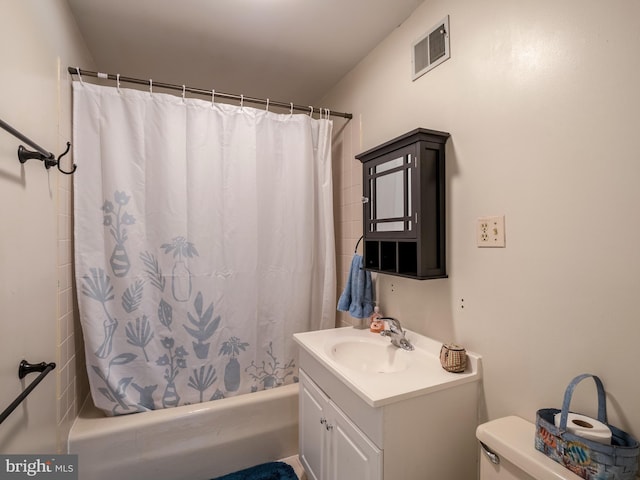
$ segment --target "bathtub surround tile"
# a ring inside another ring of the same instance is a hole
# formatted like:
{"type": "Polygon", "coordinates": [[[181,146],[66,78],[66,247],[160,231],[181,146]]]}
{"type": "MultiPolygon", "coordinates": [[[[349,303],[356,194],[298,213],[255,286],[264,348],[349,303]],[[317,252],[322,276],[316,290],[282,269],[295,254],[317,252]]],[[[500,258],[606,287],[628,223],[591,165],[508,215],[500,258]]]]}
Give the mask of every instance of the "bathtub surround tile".
{"type": "MultiPolygon", "coordinates": [[[[359,122],[352,120],[342,125],[334,125],[335,134],[333,139],[334,149],[334,171],[339,172],[340,178],[336,184],[341,188],[336,188],[334,195],[335,215],[335,228],[337,256],[337,294],[338,298],[344,289],[348,275],[355,247],[362,233],[362,194],[361,181],[362,171],[361,163],[355,159],[354,155],[359,152],[360,136],[359,122]]],[[[345,312],[336,312],[336,326],[350,326],[357,319],[353,319],[345,312]]],[[[358,249],[358,253],[362,255],[362,244],[358,249]]]]}
{"type": "Polygon", "coordinates": [[[57,235],[58,239],[57,274],[57,362],[58,366],[56,375],[57,427],[57,452],[62,453],[66,452],[68,433],[78,411],[78,405],[82,400],[76,396],[81,393],[86,396],[88,389],[81,390],[77,388],[76,369],[77,352],[82,349],[81,343],[74,333],[79,330],[79,324],[76,320],[78,316],[73,288],[74,277],[73,272],[73,210],[72,179],[63,175],[58,175],[57,204],[57,235]]]}
{"type": "Polygon", "coordinates": [[[59,291],[58,306],[58,316],[61,321],[68,312],[68,307],[69,299],[68,292],[64,291],[59,291]]]}
{"type": "Polygon", "coordinates": [[[360,186],[352,183],[351,184],[346,190],[347,190],[347,200],[346,205],[349,205],[353,203],[357,198],[361,198],[362,196],[360,186]]]}
{"type": "Polygon", "coordinates": [[[361,221],[363,213],[362,202],[359,198],[351,204],[351,208],[350,215],[352,221],[361,221]]]}
{"type": "Polygon", "coordinates": [[[62,342],[67,336],[68,328],[68,323],[69,322],[65,321],[65,317],[59,318],[57,331],[58,333],[57,339],[57,343],[59,346],[62,342]]]}
{"type": "Polygon", "coordinates": [[[68,240],[58,240],[58,265],[65,265],[69,263],[71,256],[71,251],[70,253],[71,246],[71,242],[68,240]]]}
{"type": "Polygon", "coordinates": [[[342,177],[341,179],[343,187],[348,187],[352,185],[352,170],[349,159],[343,158],[341,164],[341,168],[340,170],[342,177]]]}
{"type": "Polygon", "coordinates": [[[57,375],[57,419],[58,423],[57,448],[58,452],[66,452],[67,439],[71,424],[75,420],[78,410],[78,406],[88,394],[88,387],[86,387],[86,372],[82,369],[77,370],[76,363],[84,358],[78,354],[82,352],[82,345],[81,336],[76,335],[80,330],[76,298],[73,287],[75,279],[73,269],[73,176],[57,175],[57,223],[58,251],[57,263],[58,279],[58,321],[57,356],[59,368],[57,375]],[[81,378],[76,378],[79,370],[81,378]]]}
{"type": "Polygon", "coordinates": [[[351,236],[349,237],[354,241],[354,245],[355,243],[362,233],[362,224],[361,220],[354,220],[349,222],[351,236]]]}
{"type": "Polygon", "coordinates": [[[351,237],[351,222],[347,221],[344,217],[344,208],[342,208],[340,214],[341,214],[339,219],[340,225],[340,230],[345,239],[350,239],[351,237]]]}
{"type": "Polygon", "coordinates": [[[338,255],[342,255],[346,254],[349,250],[349,246],[345,239],[337,238],[336,236],[336,252],[338,255]]]}

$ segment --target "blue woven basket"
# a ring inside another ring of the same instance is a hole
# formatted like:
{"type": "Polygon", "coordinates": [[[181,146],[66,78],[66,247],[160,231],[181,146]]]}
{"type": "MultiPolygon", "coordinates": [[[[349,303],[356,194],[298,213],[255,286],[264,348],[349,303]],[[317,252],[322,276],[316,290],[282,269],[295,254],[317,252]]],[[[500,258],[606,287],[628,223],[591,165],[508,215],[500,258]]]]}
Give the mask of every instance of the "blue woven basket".
{"type": "Polygon", "coordinates": [[[640,451],[640,445],[631,435],[607,423],[607,417],[605,392],[602,382],[597,376],[589,374],[583,374],[574,378],[566,389],[561,410],[550,408],[537,410],[535,448],[586,480],[636,480],[636,474],[638,470],[638,459],[640,451]],[[566,428],[572,394],[577,384],[584,379],[589,377],[594,379],[597,388],[598,402],[598,420],[608,426],[612,432],[612,441],[610,445],[603,444],[569,433],[566,428]],[[555,427],[554,418],[557,413],[562,413],[559,427],[555,427]]]}

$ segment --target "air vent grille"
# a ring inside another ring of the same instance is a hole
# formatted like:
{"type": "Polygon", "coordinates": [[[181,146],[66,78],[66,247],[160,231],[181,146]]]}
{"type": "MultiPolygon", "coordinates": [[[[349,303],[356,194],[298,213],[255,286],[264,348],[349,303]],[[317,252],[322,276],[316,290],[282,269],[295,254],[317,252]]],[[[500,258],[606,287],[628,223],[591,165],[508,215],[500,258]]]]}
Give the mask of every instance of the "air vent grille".
{"type": "Polygon", "coordinates": [[[421,71],[429,66],[429,37],[425,37],[422,41],[418,42],[414,47],[414,74],[421,71]]]}
{"type": "Polygon", "coordinates": [[[412,72],[413,80],[415,80],[449,58],[450,58],[449,39],[449,15],[433,27],[416,41],[412,46],[412,72]]]}

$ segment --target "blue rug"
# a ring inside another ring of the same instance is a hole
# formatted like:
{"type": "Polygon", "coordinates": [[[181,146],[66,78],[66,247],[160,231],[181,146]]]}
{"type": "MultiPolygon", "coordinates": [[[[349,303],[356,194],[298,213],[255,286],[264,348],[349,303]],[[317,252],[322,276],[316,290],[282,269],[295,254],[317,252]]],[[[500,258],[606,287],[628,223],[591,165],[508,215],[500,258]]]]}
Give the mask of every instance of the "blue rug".
{"type": "Polygon", "coordinates": [[[216,478],[211,480],[298,480],[298,478],[291,466],[283,462],[271,462],[262,464],[216,478]]]}

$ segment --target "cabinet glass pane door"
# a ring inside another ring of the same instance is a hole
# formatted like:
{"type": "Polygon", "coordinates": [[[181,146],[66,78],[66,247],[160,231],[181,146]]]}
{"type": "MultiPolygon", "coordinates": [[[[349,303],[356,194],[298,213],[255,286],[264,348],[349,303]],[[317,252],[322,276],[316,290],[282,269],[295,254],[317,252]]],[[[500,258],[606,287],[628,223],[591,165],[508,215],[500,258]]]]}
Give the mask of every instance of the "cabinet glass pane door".
{"type": "MultiPolygon", "coordinates": [[[[405,211],[404,172],[400,171],[375,178],[375,191],[378,192],[378,199],[384,199],[384,201],[379,201],[375,202],[375,206],[376,210],[373,218],[377,220],[385,220],[397,218],[405,216],[405,211]]],[[[400,221],[375,224],[378,231],[402,231],[405,225],[400,221]]]]}
{"type": "Polygon", "coordinates": [[[402,152],[401,156],[393,156],[374,166],[369,169],[369,192],[371,200],[369,208],[369,226],[370,232],[404,232],[411,231],[413,227],[412,214],[412,173],[413,167],[411,154],[402,152]]]}

